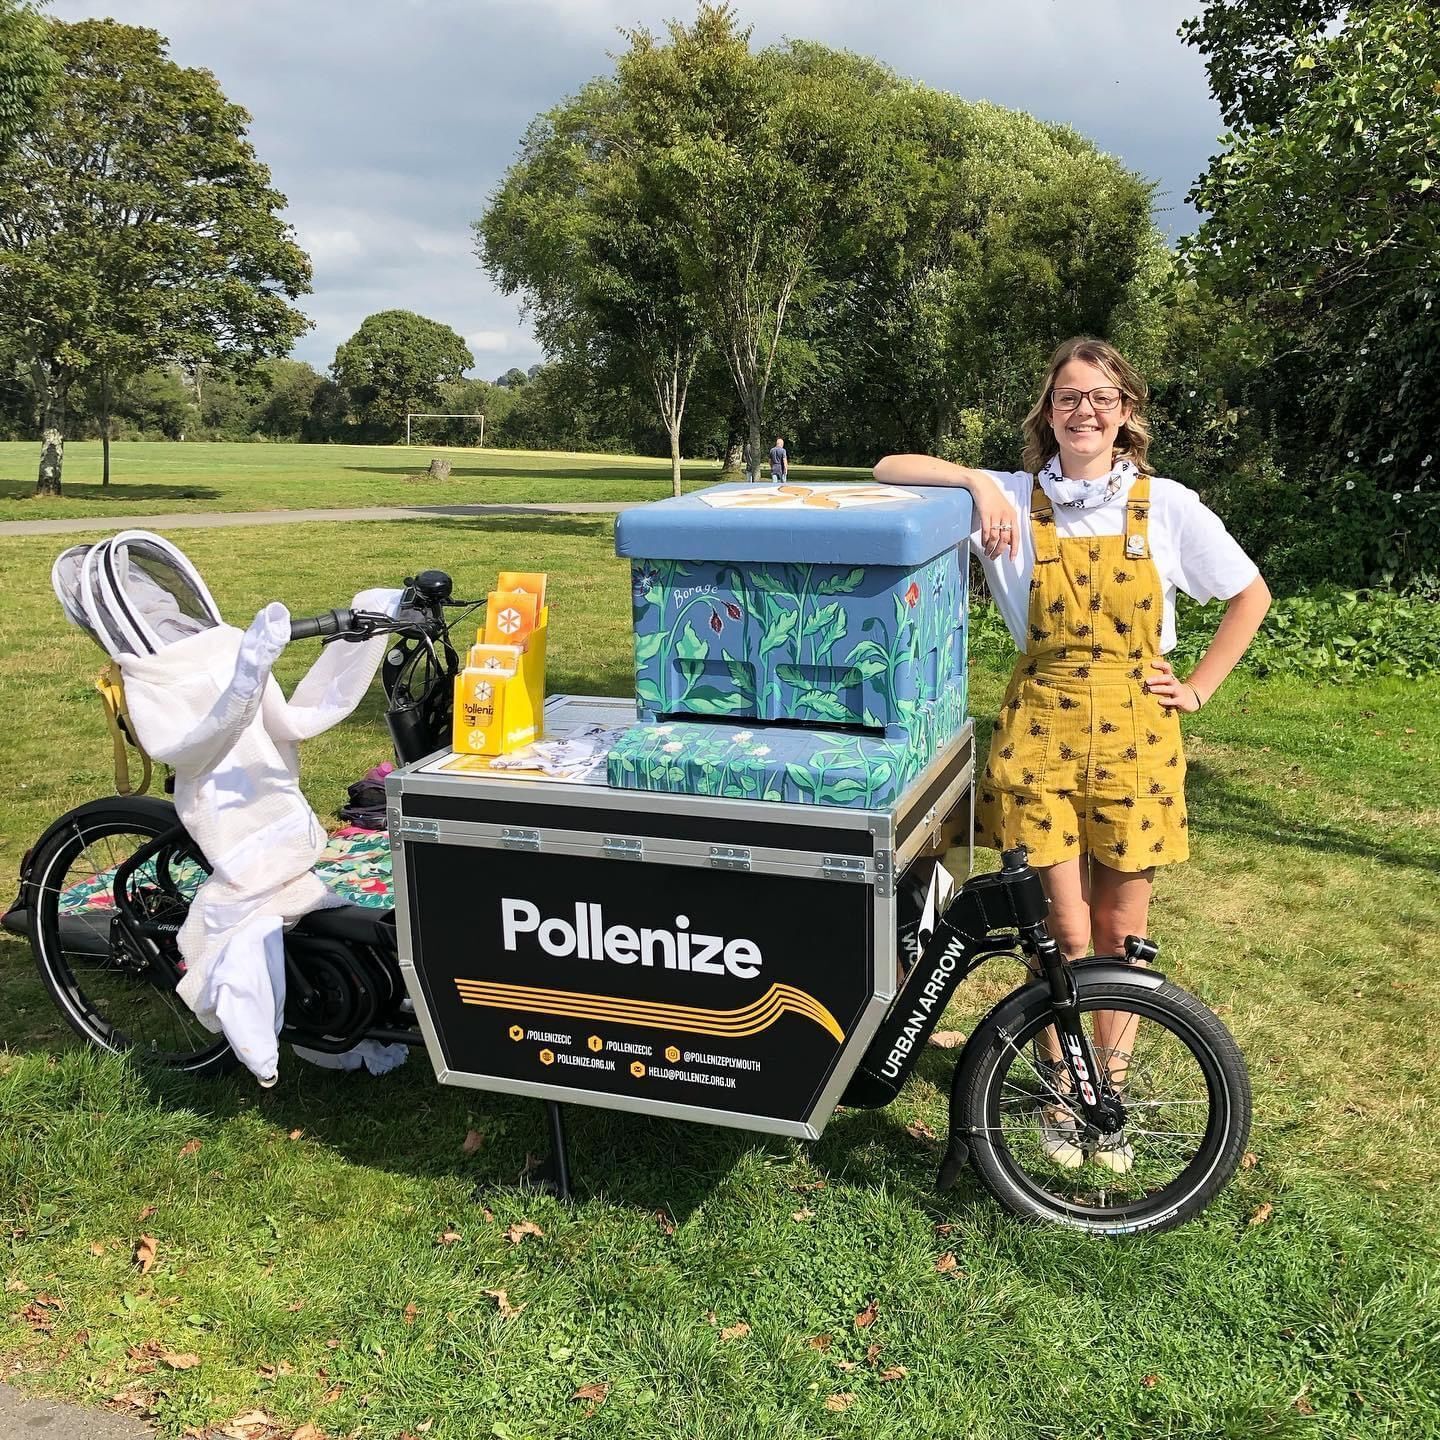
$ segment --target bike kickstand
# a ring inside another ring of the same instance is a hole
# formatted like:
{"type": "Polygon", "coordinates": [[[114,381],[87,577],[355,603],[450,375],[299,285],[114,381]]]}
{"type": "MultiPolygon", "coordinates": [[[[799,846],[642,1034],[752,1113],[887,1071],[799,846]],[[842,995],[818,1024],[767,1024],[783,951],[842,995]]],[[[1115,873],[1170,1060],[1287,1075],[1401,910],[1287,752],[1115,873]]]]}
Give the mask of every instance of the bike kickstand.
{"type": "Polygon", "coordinates": [[[572,1197],[568,1145],[563,1112],[559,1102],[546,1100],[546,1106],[550,1145],[550,1153],[537,1172],[538,1183],[562,1202],[569,1202],[572,1197]]]}

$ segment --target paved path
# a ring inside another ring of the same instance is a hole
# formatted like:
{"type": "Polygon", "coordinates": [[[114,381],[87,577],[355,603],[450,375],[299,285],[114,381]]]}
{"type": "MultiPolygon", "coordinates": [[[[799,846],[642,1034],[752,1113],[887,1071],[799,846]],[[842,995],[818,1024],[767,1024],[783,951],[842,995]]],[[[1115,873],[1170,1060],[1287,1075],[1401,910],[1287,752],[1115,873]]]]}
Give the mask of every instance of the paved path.
{"type": "Polygon", "coordinates": [[[0,1383],[0,1440],[153,1440],[153,1431],[137,1418],[103,1410],[83,1408],[32,1397],[0,1383]]]}
{"type": "Polygon", "coordinates": [[[338,509],[302,509],[243,512],[187,512],[130,516],[102,515],[61,519],[0,521],[0,536],[106,531],[134,528],[162,531],[175,529],[275,525],[322,521],[386,521],[498,515],[550,514],[554,515],[613,514],[646,502],[597,502],[460,504],[416,507],[373,507],[338,509]]]}

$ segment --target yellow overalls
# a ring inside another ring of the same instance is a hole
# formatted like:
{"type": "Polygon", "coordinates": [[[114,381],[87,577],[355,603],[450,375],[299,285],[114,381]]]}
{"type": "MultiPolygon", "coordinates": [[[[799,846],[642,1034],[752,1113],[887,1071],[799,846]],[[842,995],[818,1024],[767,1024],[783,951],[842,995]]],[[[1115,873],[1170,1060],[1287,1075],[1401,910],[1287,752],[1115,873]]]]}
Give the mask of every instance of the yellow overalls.
{"type": "Polygon", "coordinates": [[[1050,865],[1086,852],[1110,868],[1131,873],[1188,859],[1185,765],[1178,715],[1142,688],[1160,651],[1164,591],[1148,540],[1149,477],[1140,475],[1129,494],[1122,536],[1059,538],[1052,506],[1037,481],[1033,486],[1030,519],[1036,559],[1029,597],[1028,640],[1006,690],[979,790],[976,824],[978,840],[1002,849],[1025,843],[1032,865],[1050,865]]]}

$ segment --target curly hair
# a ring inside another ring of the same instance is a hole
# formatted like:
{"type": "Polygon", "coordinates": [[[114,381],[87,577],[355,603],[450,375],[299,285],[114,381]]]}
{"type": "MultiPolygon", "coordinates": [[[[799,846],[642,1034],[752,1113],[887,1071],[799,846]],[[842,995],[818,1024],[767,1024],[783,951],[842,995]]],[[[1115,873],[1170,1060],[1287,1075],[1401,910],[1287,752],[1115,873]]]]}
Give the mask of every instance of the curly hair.
{"type": "Polygon", "coordinates": [[[1075,337],[1061,344],[1052,355],[1043,384],[1035,401],[1022,423],[1024,469],[1035,475],[1058,451],[1059,445],[1051,425],[1050,394],[1059,373],[1068,362],[1077,359],[1096,366],[1121,390],[1130,412],[1117,433],[1115,451],[1117,457],[1129,459],[1141,472],[1152,473],[1148,462],[1151,434],[1142,411],[1149,394],[1146,382],[1117,349],[1106,341],[1090,337],[1075,337]]]}

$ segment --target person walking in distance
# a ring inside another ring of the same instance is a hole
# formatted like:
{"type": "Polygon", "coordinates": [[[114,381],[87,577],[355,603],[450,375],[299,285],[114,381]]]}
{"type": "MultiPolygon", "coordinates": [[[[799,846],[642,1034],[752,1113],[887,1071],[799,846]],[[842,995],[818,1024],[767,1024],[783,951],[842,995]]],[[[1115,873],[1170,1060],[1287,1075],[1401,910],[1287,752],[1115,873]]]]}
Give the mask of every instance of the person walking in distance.
{"type": "Polygon", "coordinates": [[[771,472],[771,479],[777,483],[783,483],[788,477],[788,455],[786,450],[784,436],[776,438],[775,444],[769,452],[769,457],[771,472]]]}
{"type": "MultiPolygon", "coordinates": [[[[975,807],[977,839],[998,849],[1025,845],[1050,897],[1049,927],[1067,957],[1120,953],[1127,934],[1145,934],[1155,870],[1189,858],[1181,717],[1204,706],[1244,654],[1270,605],[1270,593],[1256,566],[1194,491],[1151,472],[1144,381],[1116,349],[1104,341],[1077,337],[1057,348],[1023,428],[1025,469],[1007,473],[972,469],[923,455],[887,455],[874,469],[884,483],[961,486],[971,492],[976,520],[969,544],[980,559],[991,594],[1020,653],[1000,709],[975,807]],[[1224,599],[1227,609],[1205,654],[1183,679],[1164,656],[1175,644],[1174,602],[1177,589],[1202,602],[1224,599]]],[[[1121,1130],[1086,1155],[1073,1114],[1060,1102],[1047,1110],[1041,1140],[1052,1163],[1067,1170],[1092,1162],[1121,1175],[1134,1167],[1134,1152],[1121,1130]]],[[[1124,1087],[1139,1017],[1097,1011],[1093,1042],[1115,1086],[1124,1087]]],[[[1051,1030],[1038,1046],[1053,1095],[1062,1102],[1068,1080],[1051,1030]]]]}

